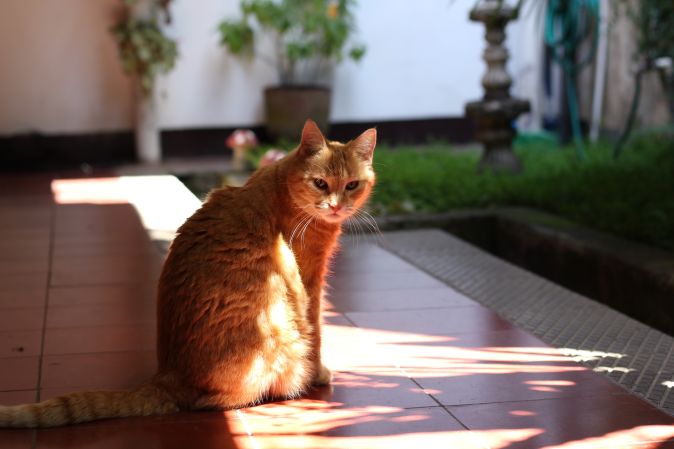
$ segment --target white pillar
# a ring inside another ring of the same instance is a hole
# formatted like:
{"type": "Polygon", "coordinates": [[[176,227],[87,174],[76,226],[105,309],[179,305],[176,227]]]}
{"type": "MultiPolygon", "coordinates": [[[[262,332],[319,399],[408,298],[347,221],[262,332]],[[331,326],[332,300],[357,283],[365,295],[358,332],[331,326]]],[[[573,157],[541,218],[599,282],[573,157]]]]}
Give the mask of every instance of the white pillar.
{"type": "Polygon", "coordinates": [[[146,95],[142,91],[139,81],[135,81],[136,91],[135,143],[136,147],[136,155],[139,161],[143,163],[159,163],[161,160],[161,153],[160,136],[158,123],[157,104],[154,89],[146,95]]]}

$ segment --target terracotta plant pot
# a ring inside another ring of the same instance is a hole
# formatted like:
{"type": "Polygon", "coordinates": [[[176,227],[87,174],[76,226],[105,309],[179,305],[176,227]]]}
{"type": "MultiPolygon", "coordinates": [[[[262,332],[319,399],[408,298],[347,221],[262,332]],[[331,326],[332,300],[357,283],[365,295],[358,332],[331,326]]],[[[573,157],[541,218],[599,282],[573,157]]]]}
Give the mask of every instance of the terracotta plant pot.
{"type": "Polygon", "coordinates": [[[291,141],[297,141],[307,118],[313,119],[324,133],[328,133],[331,98],[331,92],[329,88],[314,86],[284,86],[265,89],[266,128],[270,137],[276,139],[287,139],[291,141]]]}

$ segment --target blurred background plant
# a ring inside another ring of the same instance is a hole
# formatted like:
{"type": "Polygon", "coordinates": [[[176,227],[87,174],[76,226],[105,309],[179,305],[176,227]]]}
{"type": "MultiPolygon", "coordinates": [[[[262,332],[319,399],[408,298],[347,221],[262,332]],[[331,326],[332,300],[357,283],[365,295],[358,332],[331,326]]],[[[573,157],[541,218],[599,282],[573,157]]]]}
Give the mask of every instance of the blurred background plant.
{"type": "Polygon", "coordinates": [[[169,8],[170,0],[123,0],[125,10],[122,18],[111,31],[117,41],[120,59],[125,72],[138,78],[143,94],[148,95],[152,92],[157,74],[167,73],[174,67],[178,54],[176,41],[165,35],[159,24],[160,14],[168,24],[171,19],[169,8]]]}
{"type": "Polygon", "coordinates": [[[240,6],[243,17],[237,20],[224,20],[219,25],[220,43],[234,55],[258,57],[274,66],[278,72],[280,85],[291,85],[304,84],[314,85],[324,83],[332,67],[346,57],[358,62],[365,54],[365,46],[356,44],[348,45],[354,29],[353,0],[242,0],[240,6]],[[261,37],[265,35],[273,40],[274,55],[264,54],[257,44],[261,37]]]}
{"type": "Polygon", "coordinates": [[[531,141],[522,139],[515,142],[514,149],[527,168],[518,177],[488,172],[477,177],[475,170],[480,154],[474,150],[450,151],[446,143],[390,148],[382,145],[377,151],[374,164],[377,172],[377,184],[371,203],[372,213],[378,215],[391,215],[415,213],[439,213],[452,210],[486,208],[500,206],[515,206],[537,208],[609,233],[674,251],[674,184],[674,129],[640,130],[629,143],[623,156],[617,160],[613,159],[611,143],[605,141],[590,145],[585,161],[578,160],[570,146],[560,148],[557,142],[531,141]]]}
{"type": "Polygon", "coordinates": [[[618,156],[629,137],[633,127],[641,94],[642,79],[645,74],[652,71],[656,71],[668,100],[670,116],[674,122],[674,0],[617,0],[615,14],[626,14],[629,18],[636,31],[636,51],[633,57],[635,63],[634,76],[635,89],[630,110],[623,132],[614,149],[614,156],[618,156]]]}

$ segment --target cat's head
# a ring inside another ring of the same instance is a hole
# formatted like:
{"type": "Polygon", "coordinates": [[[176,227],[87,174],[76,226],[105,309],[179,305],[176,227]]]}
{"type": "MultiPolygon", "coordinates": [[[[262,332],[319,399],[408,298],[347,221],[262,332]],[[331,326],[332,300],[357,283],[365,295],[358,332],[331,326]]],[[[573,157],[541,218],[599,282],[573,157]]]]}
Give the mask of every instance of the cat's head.
{"type": "Polygon", "coordinates": [[[332,142],[327,140],[313,121],[307,120],[302,133],[301,142],[294,155],[295,163],[289,178],[289,191],[295,205],[310,215],[330,223],[339,223],[355,214],[367,199],[375,182],[375,176],[372,166],[373,153],[376,143],[376,129],[370,129],[364,132],[357,138],[347,143],[332,142]]]}

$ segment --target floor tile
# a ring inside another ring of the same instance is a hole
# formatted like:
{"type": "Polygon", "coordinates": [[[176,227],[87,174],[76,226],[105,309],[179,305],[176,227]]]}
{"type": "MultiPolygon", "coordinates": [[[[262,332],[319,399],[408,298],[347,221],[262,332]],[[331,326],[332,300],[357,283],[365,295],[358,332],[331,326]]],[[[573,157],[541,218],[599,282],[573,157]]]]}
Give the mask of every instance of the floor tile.
{"type": "Polygon", "coordinates": [[[0,358],[38,356],[40,355],[42,336],[42,330],[34,330],[32,331],[0,331],[0,358]]]}
{"type": "Polygon", "coordinates": [[[58,206],[54,218],[54,231],[56,240],[72,240],[84,237],[87,241],[93,237],[96,240],[120,239],[131,236],[148,238],[144,231],[142,222],[134,207],[128,204],[118,204],[114,205],[72,205],[58,206]]]}
{"type": "Polygon", "coordinates": [[[5,275],[0,272],[0,291],[20,289],[47,288],[48,271],[33,273],[22,273],[5,275]]]}
{"type": "MultiPolygon", "coordinates": [[[[12,240],[14,241],[0,242],[0,260],[5,268],[10,267],[12,262],[19,261],[22,263],[49,261],[49,256],[50,248],[48,240],[42,241],[24,241],[12,240]]],[[[3,271],[0,271],[0,275],[2,275],[3,271]]],[[[47,271],[45,268],[41,271],[47,271]]],[[[0,228],[0,233],[3,231],[0,228]]]]}
{"type": "Polygon", "coordinates": [[[495,331],[513,328],[511,324],[499,317],[494,313],[483,307],[451,307],[449,308],[394,311],[368,312],[352,312],[344,314],[358,326],[367,329],[377,329],[411,334],[409,336],[420,335],[452,336],[462,332],[495,331]]]}
{"type": "Polygon", "coordinates": [[[452,306],[461,307],[477,306],[476,302],[471,300],[454,290],[446,287],[438,288],[400,289],[365,291],[345,291],[338,289],[332,289],[328,294],[329,301],[334,305],[336,310],[343,312],[362,312],[432,308],[439,308],[452,306]]]}
{"type": "Polygon", "coordinates": [[[36,390],[22,390],[20,391],[10,391],[0,392],[0,404],[5,406],[14,405],[19,405],[28,403],[32,403],[36,401],[36,390]]]}
{"type": "Polygon", "coordinates": [[[312,389],[306,396],[307,398],[325,401],[337,407],[364,407],[368,406],[377,407],[389,407],[408,408],[436,406],[436,402],[420,389],[417,385],[394,369],[390,369],[386,375],[369,373],[364,371],[351,372],[347,371],[333,371],[333,381],[330,386],[312,389]]]}
{"type": "MultiPolygon", "coordinates": [[[[13,248],[26,246],[33,250],[39,248],[41,251],[39,255],[47,256],[49,249],[49,243],[51,240],[51,230],[47,222],[43,227],[28,227],[5,229],[0,233],[0,247],[3,251],[0,254],[0,259],[7,259],[6,250],[13,248]]],[[[28,254],[32,254],[32,251],[27,251],[28,254]]],[[[12,254],[12,256],[17,256],[20,254],[12,254]]]]}
{"type": "Polygon", "coordinates": [[[397,273],[369,273],[365,272],[353,273],[336,273],[327,280],[328,284],[333,291],[363,291],[405,289],[430,288],[446,287],[446,285],[432,277],[420,271],[406,271],[397,273]]]}
{"type": "MultiPolygon", "coordinates": [[[[147,282],[149,283],[143,283],[119,285],[107,285],[64,287],[52,287],[49,292],[49,307],[72,306],[99,304],[137,304],[141,302],[155,304],[156,298],[156,284],[147,282]]],[[[0,291],[0,298],[3,296],[0,291]]]]}
{"type": "Polygon", "coordinates": [[[12,197],[18,194],[25,195],[42,195],[51,197],[51,182],[53,178],[53,173],[19,173],[15,174],[9,173],[4,173],[0,181],[0,197],[12,197]]]}
{"type": "Polygon", "coordinates": [[[471,364],[489,363],[515,367],[549,363],[558,364],[566,363],[580,369],[578,365],[558,350],[550,347],[538,339],[521,330],[514,328],[499,331],[458,333],[454,335],[440,336],[420,334],[410,334],[369,328],[362,329],[363,337],[377,345],[377,352],[395,361],[396,365],[403,366],[412,377],[428,374],[437,374],[456,375],[462,373],[462,366],[470,373],[471,364]]]}
{"type": "Polygon", "coordinates": [[[49,228],[52,218],[52,214],[51,207],[37,207],[20,205],[22,206],[3,206],[0,215],[0,229],[42,229],[49,228]]]}
{"type": "Polygon", "coordinates": [[[360,273],[364,272],[371,273],[396,273],[414,271],[418,271],[415,267],[401,259],[373,245],[367,245],[360,248],[348,248],[337,254],[331,266],[333,272],[337,274],[360,273]]]}
{"type": "Polygon", "coordinates": [[[22,309],[40,307],[44,307],[47,294],[47,290],[46,286],[42,287],[17,287],[5,289],[0,283],[0,310],[5,309],[14,309],[18,308],[22,309]]]}
{"type": "Polygon", "coordinates": [[[0,359],[0,387],[0,391],[33,390],[37,387],[38,378],[39,362],[39,357],[13,357],[11,358],[4,358],[0,359]]]}
{"type": "Polygon", "coordinates": [[[0,329],[5,331],[24,330],[40,330],[43,328],[44,320],[44,307],[35,307],[33,308],[27,308],[5,309],[0,311],[0,329]]]}
{"type": "Polygon", "coordinates": [[[297,401],[287,410],[277,410],[271,413],[267,410],[251,409],[243,411],[244,417],[252,432],[255,443],[261,448],[340,448],[351,449],[366,448],[370,449],[383,448],[389,449],[396,448],[479,448],[472,433],[466,430],[444,410],[438,407],[403,410],[393,407],[357,407],[342,409],[335,409],[320,403],[304,403],[297,401]]]}
{"type": "Polygon", "coordinates": [[[60,263],[65,260],[76,257],[102,257],[111,255],[116,256],[122,255],[131,256],[151,254],[156,255],[157,251],[154,246],[150,243],[145,235],[137,238],[126,236],[119,238],[108,238],[102,239],[95,235],[90,238],[79,236],[75,236],[72,238],[60,238],[55,241],[53,249],[53,259],[55,263],[60,263]]]}
{"type": "Polygon", "coordinates": [[[325,365],[332,370],[337,371],[363,372],[368,374],[391,375],[400,375],[394,364],[394,360],[381,351],[372,343],[364,339],[361,329],[354,326],[342,315],[328,312],[332,316],[324,321],[322,328],[322,358],[325,365]]]}
{"type": "Polygon", "coordinates": [[[114,419],[58,428],[37,431],[36,448],[75,447],[96,449],[129,448],[148,448],[177,449],[187,448],[222,449],[246,449],[252,447],[245,429],[238,419],[226,416],[222,413],[215,413],[189,414],[178,413],[173,415],[114,419]]]}
{"type": "Polygon", "coordinates": [[[156,331],[155,326],[139,325],[141,326],[98,326],[94,327],[54,328],[46,329],[44,354],[48,355],[65,354],[80,354],[104,352],[149,351],[155,349],[156,331]]]}
{"type": "Polygon", "coordinates": [[[0,432],[0,446],[4,449],[31,449],[33,446],[34,430],[12,429],[7,430],[3,428],[0,432]]]}
{"type": "Polygon", "coordinates": [[[49,259],[46,257],[26,257],[22,258],[15,258],[11,260],[4,259],[0,259],[0,272],[4,276],[16,274],[35,273],[43,273],[48,271],[49,267],[49,259]]]}
{"type": "Polygon", "coordinates": [[[443,405],[471,404],[525,400],[534,400],[561,397],[570,397],[626,394],[624,390],[605,378],[579,365],[546,363],[521,364],[517,363],[475,363],[470,359],[467,363],[460,363],[458,371],[449,369],[439,375],[426,374],[414,378],[423,388],[443,405]]]}
{"type": "Polygon", "coordinates": [[[503,442],[488,433],[490,429],[535,430],[529,438],[507,445],[508,449],[543,448],[559,447],[576,449],[585,448],[601,448],[605,449],[626,448],[638,443],[649,443],[650,447],[662,448],[667,447],[656,442],[674,438],[674,419],[637,398],[628,395],[606,396],[597,397],[588,395],[583,397],[545,400],[450,407],[449,411],[464,424],[477,432],[490,447],[506,447],[503,442]]]}
{"type": "Polygon", "coordinates": [[[152,376],[156,370],[156,357],[154,351],[129,352],[44,356],[42,364],[42,373],[41,388],[71,387],[75,390],[79,390],[105,387],[124,388],[138,385],[152,376]]]}
{"type": "Polygon", "coordinates": [[[63,259],[52,267],[51,286],[77,286],[107,284],[150,282],[156,282],[159,277],[161,266],[158,258],[138,257],[125,256],[115,258],[106,256],[100,257],[84,258],[73,260],[75,258],[63,259]]]}
{"type": "Polygon", "coordinates": [[[50,307],[47,316],[47,328],[85,327],[142,324],[152,324],[156,322],[156,305],[147,301],[135,303],[127,302],[115,304],[110,303],[102,304],[85,304],[73,306],[50,307]]]}

